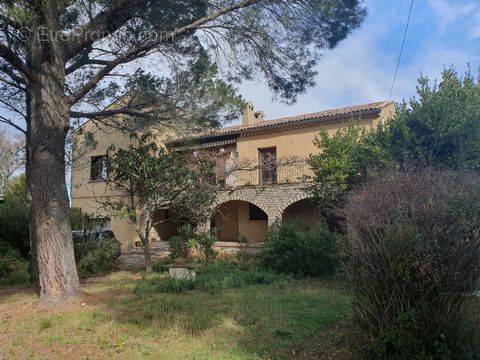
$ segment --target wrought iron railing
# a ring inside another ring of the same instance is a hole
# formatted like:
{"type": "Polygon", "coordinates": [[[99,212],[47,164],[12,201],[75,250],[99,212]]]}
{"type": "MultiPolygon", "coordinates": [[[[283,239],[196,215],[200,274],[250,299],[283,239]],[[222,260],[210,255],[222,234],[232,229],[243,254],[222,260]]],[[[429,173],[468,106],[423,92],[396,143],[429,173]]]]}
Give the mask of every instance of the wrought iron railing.
{"type": "Polygon", "coordinates": [[[304,162],[292,162],[282,163],[278,162],[267,166],[239,167],[235,168],[228,172],[226,176],[217,180],[220,185],[227,188],[238,187],[256,186],[278,184],[289,184],[310,182],[312,177],[312,171],[308,163],[304,162]]]}

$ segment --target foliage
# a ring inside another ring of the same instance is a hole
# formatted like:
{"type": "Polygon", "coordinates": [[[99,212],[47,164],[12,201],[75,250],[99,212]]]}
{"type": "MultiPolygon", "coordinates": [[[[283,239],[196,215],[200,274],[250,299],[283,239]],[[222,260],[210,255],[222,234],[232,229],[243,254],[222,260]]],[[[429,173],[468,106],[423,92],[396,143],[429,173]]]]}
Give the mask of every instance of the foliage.
{"type": "Polygon", "coordinates": [[[28,213],[25,186],[25,175],[21,175],[16,178],[12,179],[5,184],[5,201],[0,204],[0,235],[3,240],[15,249],[17,249],[24,258],[28,258],[30,251],[30,245],[28,225],[28,213]]]}
{"type": "Polygon", "coordinates": [[[77,261],[77,268],[80,277],[85,278],[110,272],[118,268],[118,259],[120,255],[120,243],[115,239],[108,239],[96,242],[90,241],[79,241],[78,238],[75,244],[75,253],[77,261]]]}
{"type": "Polygon", "coordinates": [[[479,80],[474,78],[469,71],[461,79],[453,68],[444,70],[441,82],[431,85],[427,77],[421,77],[417,89],[418,97],[412,98],[409,102],[398,105],[396,114],[390,121],[367,134],[358,126],[352,123],[344,130],[339,130],[330,138],[324,129],[315,141],[315,145],[320,149],[320,153],[311,155],[308,161],[314,173],[314,184],[311,188],[312,195],[324,205],[337,207],[342,204],[345,194],[365,182],[369,174],[379,170],[433,166],[437,166],[454,169],[467,169],[476,170],[480,169],[480,125],[478,108],[480,107],[480,89],[479,80]]]}
{"type": "Polygon", "coordinates": [[[218,239],[214,232],[201,233],[197,233],[192,225],[188,224],[184,224],[177,229],[178,234],[173,236],[169,239],[170,249],[170,258],[172,262],[179,261],[193,261],[199,258],[196,253],[200,252],[204,260],[209,261],[215,258],[217,254],[213,247],[214,244],[218,239]]]}
{"type": "Polygon", "coordinates": [[[197,245],[197,241],[195,232],[193,226],[189,224],[184,224],[177,229],[177,234],[169,238],[170,252],[170,258],[172,262],[178,259],[190,260],[192,256],[192,252],[197,245]]]}
{"type": "Polygon", "coordinates": [[[167,264],[168,266],[171,262],[168,257],[163,259],[154,261],[152,265],[152,270],[153,272],[162,273],[168,271],[168,269],[167,264]]]}
{"type": "Polygon", "coordinates": [[[463,169],[480,170],[480,114],[478,110],[480,106],[480,86],[479,79],[472,76],[468,71],[463,78],[459,77],[454,69],[450,68],[443,71],[441,82],[431,85],[428,78],[421,76],[417,90],[417,97],[411,99],[408,104],[404,103],[398,106],[396,115],[385,127],[381,127],[372,135],[372,140],[387,151],[400,166],[440,166],[455,169],[463,169]]]}
{"type": "Polygon", "coordinates": [[[86,214],[82,212],[81,208],[70,208],[70,219],[72,230],[78,230],[76,231],[84,230],[85,226],[85,223],[89,220],[89,216],[86,214]]]}
{"type": "Polygon", "coordinates": [[[363,182],[371,171],[388,168],[391,164],[387,153],[373,142],[367,140],[365,129],[351,121],[346,128],[338,130],[333,136],[329,136],[327,130],[323,129],[314,141],[315,146],[319,148],[319,154],[310,154],[308,162],[313,171],[313,178],[314,184],[310,189],[315,198],[325,206],[334,206],[343,201],[345,194],[363,182]]]}
{"type": "Polygon", "coordinates": [[[20,255],[19,251],[0,239],[0,287],[3,286],[22,284],[30,282],[30,278],[29,267],[28,262],[20,255]]]}
{"type": "Polygon", "coordinates": [[[285,222],[269,232],[266,241],[262,247],[260,257],[261,262],[265,267],[275,271],[290,274],[297,276],[322,276],[330,274],[334,272],[337,266],[339,259],[338,248],[339,236],[329,230],[325,224],[320,224],[308,232],[302,230],[297,222],[285,222]]]}
{"type": "Polygon", "coordinates": [[[183,293],[192,290],[197,290],[211,293],[215,293],[232,288],[236,289],[250,285],[261,284],[271,284],[275,282],[290,280],[287,276],[280,275],[264,269],[253,263],[245,264],[241,264],[233,261],[223,260],[217,260],[206,265],[206,266],[195,271],[197,275],[193,278],[178,279],[168,278],[154,278],[150,282],[138,285],[135,291],[137,294],[144,295],[156,292],[177,293],[183,293]]]}
{"type": "Polygon", "coordinates": [[[149,240],[152,229],[164,220],[156,220],[155,214],[160,209],[168,209],[171,218],[198,223],[208,219],[215,196],[215,185],[210,180],[212,176],[212,167],[210,162],[202,159],[188,161],[185,157],[174,154],[167,153],[165,149],[156,144],[151,133],[147,133],[137,138],[133,138],[133,143],[126,149],[116,148],[113,144],[108,148],[107,155],[109,167],[109,179],[107,186],[110,191],[123,193],[123,197],[107,197],[98,200],[107,212],[113,216],[128,220],[133,226],[140,238],[144,247],[147,271],[151,271],[151,262],[149,250],[149,240]]]}
{"type": "Polygon", "coordinates": [[[456,327],[462,317],[462,306],[466,298],[476,292],[480,278],[480,179],[477,173],[467,172],[458,173],[428,169],[410,173],[397,173],[381,178],[372,178],[364,188],[349,197],[345,210],[348,235],[346,272],[355,296],[355,311],[361,324],[365,327],[374,341],[374,348],[379,356],[386,359],[408,359],[413,358],[444,359],[455,353],[455,358],[461,358],[461,352],[469,347],[463,346],[464,350],[458,348],[459,334],[456,327]]]}
{"type": "Polygon", "coordinates": [[[218,237],[215,230],[212,231],[198,234],[197,240],[198,246],[204,258],[207,262],[212,260],[219,254],[214,250],[213,245],[218,241],[218,237]]]}

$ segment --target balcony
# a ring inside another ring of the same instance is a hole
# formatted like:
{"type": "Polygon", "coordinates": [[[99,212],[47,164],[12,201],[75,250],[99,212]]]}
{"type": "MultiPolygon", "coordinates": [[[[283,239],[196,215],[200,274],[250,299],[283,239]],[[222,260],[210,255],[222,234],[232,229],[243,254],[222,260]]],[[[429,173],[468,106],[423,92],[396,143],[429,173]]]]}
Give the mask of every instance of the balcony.
{"type": "Polygon", "coordinates": [[[231,188],[255,186],[262,186],[278,184],[290,184],[311,182],[313,173],[309,165],[305,161],[285,162],[276,161],[278,162],[267,166],[237,167],[229,171],[227,176],[216,181],[224,188],[231,188]]]}

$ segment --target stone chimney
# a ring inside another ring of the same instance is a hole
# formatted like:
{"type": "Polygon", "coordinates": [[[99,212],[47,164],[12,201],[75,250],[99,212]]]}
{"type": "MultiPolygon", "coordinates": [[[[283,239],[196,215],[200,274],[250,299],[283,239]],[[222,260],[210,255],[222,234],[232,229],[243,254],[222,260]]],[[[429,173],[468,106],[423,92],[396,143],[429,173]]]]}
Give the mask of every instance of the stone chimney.
{"type": "Polygon", "coordinates": [[[264,117],[265,115],[263,111],[256,111],[255,113],[254,111],[255,122],[262,122],[264,121],[264,117]]]}
{"type": "Polygon", "coordinates": [[[254,111],[254,109],[253,104],[249,101],[248,101],[243,112],[242,121],[242,125],[245,126],[251,125],[256,123],[263,122],[264,120],[264,115],[263,111],[254,111]]]}

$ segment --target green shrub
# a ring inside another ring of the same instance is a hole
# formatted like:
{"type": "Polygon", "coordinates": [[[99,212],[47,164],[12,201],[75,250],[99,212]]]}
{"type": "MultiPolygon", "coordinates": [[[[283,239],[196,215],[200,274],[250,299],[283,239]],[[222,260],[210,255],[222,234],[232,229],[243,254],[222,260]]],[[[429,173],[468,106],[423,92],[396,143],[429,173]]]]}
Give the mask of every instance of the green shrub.
{"type": "Polygon", "coordinates": [[[197,260],[201,259],[195,253],[200,254],[204,261],[210,261],[214,259],[217,254],[213,247],[214,244],[218,239],[214,231],[201,234],[197,234],[191,224],[184,224],[178,228],[178,234],[173,236],[169,239],[170,251],[170,259],[172,263],[178,260],[189,261],[193,261],[196,256],[197,260]]]}
{"type": "Polygon", "coordinates": [[[23,258],[18,250],[13,248],[7,243],[0,240],[0,286],[4,286],[22,284],[28,283],[31,279],[29,271],[29,266],[27,261],[23,258]]]}
{"type": "Polygon", "coordinates": [[[190,259],[191,255],[192,248],[196,246],[196,235],[193,228],[190,224],[184,224],[178,228],[178,234],[173,236],[169,238],[170,252],[170,258],[172,262],[180,258],[183,259],[190,259]]]}
{"type": "Polygon", "coordinates": [[[480,176],[470,172],[458,173],[427,169],[411,173],[391,174],[381,178],[371,179],[363,190],[350,196],[345,207],[345,217],[347,224],[346,273],[354,295],[355,312],[358,321],[367,331],[377,358],[386,359],[470,359],[473,347],[459,327],[468,318],[463,313],[465,299],[473,296],[477,290],[480,278],[480,176]]]}
{"type": "Polygon", "coordinates": [[[5,195],[5,202],[0,204],[0,233],[3,241],[9,244],[12,248],[17,249],[24,258],[27,258],[30,252],[30,244],[28,224],[28,213],[25,189],[25,176],[22,175],[6,184],[5,195]]]}
{"type": "Polygon", "coordinates": [[[213,293],[232,288],[239,288],[251,285],[260,284],[270,284],[281,281],[288,281],[289,277],[272,272],[265,269],[254,264],[245,265],[232,261],[224,260],[220,261],[218,260],[207,264],[205,267],[196,270],[196,277],[183,279],[161,278],[156,277],[145,282],[138,284],[135,290],[137,294],[141,295],[158,292],[175,293],[182,293],[193,290],[203,291],[213,293]]]}
{"type": "Polygon", "coordinates": [[[285,222],[276,228],[270,231],[265,242],[262,247],[260,257],[261,262],[265,267],[275,271],[290,274],[296,276],[321,276],[328,275],[334,272],[339,262],[338,250],[339,235],[331,232],[325,224],[320,224],[313,229],[307,232],[302,230],[297,222],[285,222]]]}
{"type": "Polygon", "coordinates": [[[168,258],[163,259],[159,260],[153,262],[152,267],[152,271],[160,273],[166,272],[168,270],[167,265],[171,263],[170,262],[168,258]]]}
{"type": "Polygon", "coordinates": [[[120,255],[120,243],[115,239],[105,239],[107,240],[93,242],[93,241],[83,243],[76,243],[75,250],[79,249],[80,255],[77,255],[77,267],[80,278],[85,278],[114,271],[118,266],[118,259],[120,255]]]}
{"type": "Polygon", "coordinates": [[[209,232],[211,233],[206,233],[198,235],[197,239],[198,245],[198,247],[203,255],[204,258],[207,262],[213,260],[217,255],[217,253],[213,248],[214,243],[218,241],[218,237],[217,236],[214,232],[209,232]]]}

